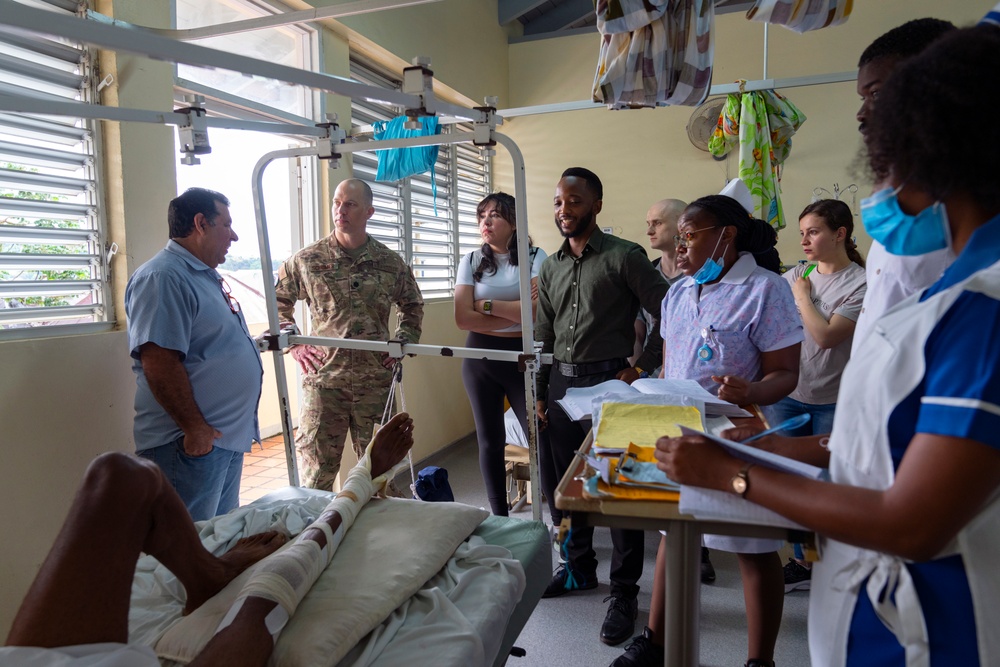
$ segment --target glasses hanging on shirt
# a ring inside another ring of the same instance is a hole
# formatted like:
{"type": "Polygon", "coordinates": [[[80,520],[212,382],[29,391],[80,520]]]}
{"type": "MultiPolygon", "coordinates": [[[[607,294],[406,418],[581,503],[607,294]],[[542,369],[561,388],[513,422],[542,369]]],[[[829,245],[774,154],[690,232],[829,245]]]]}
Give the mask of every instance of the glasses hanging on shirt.
{"type": "Polygon", "coordinates": [[[226,281],[225,278],[220,278],[220,286],[224,297],[228,306],[233,314],[239,313],[241,309],[239,302],[232,294],[231,288],[226,281]]]}

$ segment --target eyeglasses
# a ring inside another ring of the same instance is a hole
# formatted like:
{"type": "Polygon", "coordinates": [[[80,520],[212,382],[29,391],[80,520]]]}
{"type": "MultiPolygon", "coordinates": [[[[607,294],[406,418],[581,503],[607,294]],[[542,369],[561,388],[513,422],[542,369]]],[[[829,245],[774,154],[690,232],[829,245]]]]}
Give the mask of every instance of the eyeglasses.
{"type": "Polygon", "coordinates": [[[704,231],[717,228],[717,225],[682,233],[672,237],[674,242],[677,247],[687,247],[695,234],[704,231]]]}
{"type": "Polygon", "coordinates": [[[224,278],[220,278],[220,286],[225,299],[232,313],[237,314],[241,309],[240,305],[237,299],[231,295],[231,288],[224,278]]]}

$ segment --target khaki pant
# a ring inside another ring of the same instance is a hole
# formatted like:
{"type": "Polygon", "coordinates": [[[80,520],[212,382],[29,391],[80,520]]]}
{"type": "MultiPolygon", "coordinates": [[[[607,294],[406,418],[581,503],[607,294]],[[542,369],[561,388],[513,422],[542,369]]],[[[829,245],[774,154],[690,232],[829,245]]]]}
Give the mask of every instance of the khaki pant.
{"type": "MultiPolygon", "coordinates": [[[[296,437],[296,448],[301,484],[307,487],[331,491],[337,478],[348,433],[350,433],[355,452],[360,459],[371,439],[376,425],[380,422],[388,399],[388,387],[368,386],[361,395],[349,387],[327,388],[306,384],[303,388],[303,400],[298,431],[296,437]]],[[[390,494],[400,496],[394,485],[390,483],[390,494]]]]}

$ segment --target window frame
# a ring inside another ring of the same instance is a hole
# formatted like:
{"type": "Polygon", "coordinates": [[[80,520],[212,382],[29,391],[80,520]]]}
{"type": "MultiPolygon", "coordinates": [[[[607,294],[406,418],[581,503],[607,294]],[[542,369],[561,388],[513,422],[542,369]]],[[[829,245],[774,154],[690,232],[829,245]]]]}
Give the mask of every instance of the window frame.
{"type": "MultiPolygon", "coordinates": [[[[15,114],[23,132],[42,134],[48,124],[50,137],[67,137],[63,145],[81,148],[62,152],[66,155],[79,155],[81,164],[74,175],[61,175],[25,170],[21,179],[8,172],[5,189],[24,188],[19,191],[49,196],[76,190],[86,203],[66,204],[67,213],[74,208],[84,208],[86,213],[70,217],[87,221],[82,228],[66,228],[26,226],[23,234],[13,231],[17,226],[5,226],[0,232],[8,239],[47,239],[64,243],[87,243],[86,264],[92,273],[89,278],[70,281],[23,281],[1,281],[0,287],[14,296],[0,296],[6,299],[17,299],[17,292],[27,296],[50,296],[88,294],[92,303],[83,305],[22,307],[0,309],[0,341],[84,334],[111,331],[116,326],[110,260],[118,246],[110,241],[104,204],[105,198],[102,122],[82,117],[54,117],[41,114],[15,114]],[[93,321],[59,324],[59,320],[76,319],[88,315],[93,321]],[[79,143],[70,144],[68,136],[79,133],[79,143]],[[25,321],[22,316],[33,314],[39,316],[25,321]],[[44,289],[43,282],[50,282],[52,289],[44,289]]],[[[31,80],[33,71],[39,81],[47,81],[63,90],[53,94],[34,92],[14,83],[6,84],[20,89],[21,94],[65,101],[69,99],[91,104],[98,98],[97,85],[100,80],[95,49],[79,43],[72,44],[46,37],[8,34],[0,38],[4,43],[24,51],[46,54],[43,58],[62,62],[76,67],[51,67],[9,56],[7,73],[31,80]],[[71,91],[78,91],[76,97],[64,94],[71,91]],[[79,79],[79,87],[71,85],[79,79]]],[[[54,0],[18,0],[24,4],[68,15],[84,16],[78,4],[54,0]]],[[[4,162],[31,167],[31,152],[37,159],[47,151],[29,138],[24,142],[4,140],[8,146],[31,148],[20,153],[25,162],[5,158],[4,162]]],[[[56,265],[41,260],[36,265],[40,271],[56,265]]],[[[26,198],[4,197],[3,204],[26,198]]],[[[44,144],[61,143],[37,139],[44,144]]],[[[11,268],[17,265],[16,258],[11,260],[11,268]]],[[[17,212],[15,204],[8,209],[17,212]]],[[[3,255],[13,258],[17,253],[3,255]]]]}

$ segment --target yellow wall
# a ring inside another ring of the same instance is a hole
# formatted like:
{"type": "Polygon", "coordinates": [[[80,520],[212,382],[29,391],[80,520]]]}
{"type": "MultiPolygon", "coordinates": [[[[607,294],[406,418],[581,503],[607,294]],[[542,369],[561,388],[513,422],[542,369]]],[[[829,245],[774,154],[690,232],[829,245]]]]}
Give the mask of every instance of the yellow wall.
{"type": "MultiPolygon", "coordinates": [[[[518,143],[526,162],[529,223],[533,239],[550,252],[562,242],[552,222],[551,200],[560,172],[568,166],[583,166],[594,170],[604,182],[605,198],[599,225],[615,227],[615,233],[647,246],[644,219],[649,205],[662,198],[692,199],[719,191],[727,179],[737,176],[738,166],[735,156],[719,163],[692,145],[685,134],[691,108],[678,107],[610,112],[602,109],[513,118],[501,129],[518,143]]],[[[778,235],[782,259],[789,264],[802,257],[798,244],[797,216],[810,200],[814,186],[859,184],[858,202],[870,192],[863,175],[852,168],[862,144],[854,116],[859,104],[854,82],[782,90],[809,118],[796,135],[782,178],[783,202],[789,227],[778,235]]],[[[855,3],[852,18],[842,26],[802,35],[774,26],[769,28],[769,77],[778,78],[854,70],[862,50],[878,35],[912,18],[931,16],[951,20],[960,25],[975,21],[992,5],[988,2],[939,3],[928,0],[884,0],[855,3]]],[[[510,47],[510,107],[589,99],[599,46],[596,34],[515,44],[510,47]]],[[[763,24],[748,22],[742,14],[719,16],[716,23],[714,82],[719,83],[763,78],[763,24]]],[[[511,188],[509,156],[500,148],[495,163],[498,187],[511,188]]],[[[870,241],[855,217],[859,246],[866,251],[870,241]]]]}

